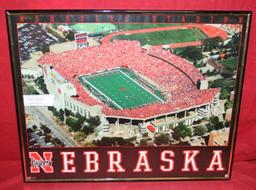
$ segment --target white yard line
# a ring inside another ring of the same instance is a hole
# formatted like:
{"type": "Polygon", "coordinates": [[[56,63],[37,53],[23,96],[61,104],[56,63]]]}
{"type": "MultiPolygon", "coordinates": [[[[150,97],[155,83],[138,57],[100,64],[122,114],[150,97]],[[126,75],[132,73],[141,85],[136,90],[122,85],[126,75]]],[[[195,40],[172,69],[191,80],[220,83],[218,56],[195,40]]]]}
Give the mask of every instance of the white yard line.
{"type": "MultiPolygon", "coordinates": [[[[87,78],[93,78],[97,76],[103,76],[107,74],[116,72],[118,71],[112,70],[101,70],[103,71],[98,71],[95,73],[88,75],[84,76],[87,78]]],[[[82,77],[85,75],[81,76],[82,77]]]]}
{"type": "Polygon", "coordinates": [[[148,92],[163,103],[165,102],[160,98],[151,92],[147,89],[132,78],[128,75],[122,71],[120,69],[119,72],[120,72],[131,80],[138,85],[148,92]]]}
{"type": "Polygon", "coordinates": [[[118,107],[122,110],[123,108],[118,104],[106,95],[97,88],[87,80],[84,78],[83,77],[83,81],[89,84],[97,91],[104,96],[109,100],[112,102],[118,107]]]}

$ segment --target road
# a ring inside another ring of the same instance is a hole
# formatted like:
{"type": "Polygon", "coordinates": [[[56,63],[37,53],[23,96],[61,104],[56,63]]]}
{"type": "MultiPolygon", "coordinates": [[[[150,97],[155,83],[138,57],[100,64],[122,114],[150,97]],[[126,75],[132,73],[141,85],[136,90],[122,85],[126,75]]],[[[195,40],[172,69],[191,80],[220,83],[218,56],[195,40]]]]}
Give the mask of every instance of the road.
{"type": "Polygon", "coordinates": [[[80,146],[76,143],[76,141],[71,138],[65,131],[52,120],[47,110],[43,107],[34,107],[30,106],[32,107],[26,107],[26,113],[32,114],[33,116],[32,115],[33,120],[36,120],[43,124],[44,124],[51,130],[54,135],[55,136],[65,144],[65,146],[72,147],[80,146]]]}

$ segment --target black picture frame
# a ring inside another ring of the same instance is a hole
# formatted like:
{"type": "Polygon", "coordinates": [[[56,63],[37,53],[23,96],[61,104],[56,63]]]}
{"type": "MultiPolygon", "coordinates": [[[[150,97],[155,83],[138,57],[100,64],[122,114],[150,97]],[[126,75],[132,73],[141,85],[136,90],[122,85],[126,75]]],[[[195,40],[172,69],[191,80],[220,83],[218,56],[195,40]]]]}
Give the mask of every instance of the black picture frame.
{"type": "Polygon", "coordinates": [[[9,37],[16,102],[20,143],[25,182],[78,181],[122,181],[177,180],[209,180],[230,179],[239,114],[249,34],[251,11],[157,11],[111,10],[27,11],[7,11],[9,37]],[[146,71],[156,74],[161,71],[172,77],[176,90],[169,88],[163,76],[153,76],[146,71]],[[117,102],[115,90],[122,94],[123,101],[117,102]],[[79,57],[89,62],[96,62],[88,66],[78,61],[79,57]],[[83,67],[88,69],[77,76],[77,70],[83,67]],[[116,63],[115,59],[123,55],[122,63],[116,63]],[[127,127],[135,127],[133,136],[128,135],[132,128],[127,127]],[[100,85],[107,80],[110,87],[100,85]],[[136,93],[127,93],[129,87],[136,93]],[[68,43],[73,44],[71,48],[63,45],[68,43]],[[103,62],[105,57],[106,66],[100,66],[103,62]],[[88,31],[82,31],[84,26],[88,27],[88,31]],[[150,62],[155,69],[148,68],[150,62]],[[121,86],[114,80],[120,80],[121,86]],[[62,104],[59,97],[64,97],[62,104]],[[64,91],[69,88],[75,91],[64,91]],[[102,131],[103,137],[98,140],[102,131]],[[156,67],[156,62],[162,65],[156,67]],[[207,67],[212,70],[202,70],[207,67]],[[86,93],[80,90],[86,88],[86,93]],[[54,85],[50,86],[51,79],[54,85]],[[50,79],[48,75],[55,76],[50,79]],[[218,137],[222,143],[217,142],[218,137]],[[98,66],[97,70],[91,69],[98,66]],[[138,64],[146,64],[139,67],[138,64]],[[68,67],[73,64],[74,68],[68,67]],[[198,54],[199,58],[194,57],[198,54]]]}

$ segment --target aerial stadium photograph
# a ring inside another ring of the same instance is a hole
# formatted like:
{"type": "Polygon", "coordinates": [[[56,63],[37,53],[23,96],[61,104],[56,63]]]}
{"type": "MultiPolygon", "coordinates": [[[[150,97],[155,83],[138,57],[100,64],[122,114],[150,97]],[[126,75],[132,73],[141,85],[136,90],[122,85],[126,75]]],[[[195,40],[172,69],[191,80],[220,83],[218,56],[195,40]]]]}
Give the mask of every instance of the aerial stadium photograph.
{"type": "Polygon", "coordinates": [[[25,110],[27,134],[27,140],[29,147],[83,147],[106,146],[228,146],[230,138],[230,131],[235,92],[235,85],[242,28],[240,24],[169,23],[149,23],[145,22],[137,23],[114,22],[88,23],[55,23],[40,22],[36,23],[23,23],[17,24],[17,31],[25,110]]]}

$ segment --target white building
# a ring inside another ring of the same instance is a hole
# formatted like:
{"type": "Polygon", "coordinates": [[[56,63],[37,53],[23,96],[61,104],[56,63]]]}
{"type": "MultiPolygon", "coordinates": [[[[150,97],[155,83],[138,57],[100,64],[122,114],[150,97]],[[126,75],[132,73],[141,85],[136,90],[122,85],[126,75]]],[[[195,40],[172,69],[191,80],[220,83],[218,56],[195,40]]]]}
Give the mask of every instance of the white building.
{"type": "Polygon", "coordinates": [[[100,116],[102,115],[102,111],[101,107],[96,105],[92,106],[86,105],[79,101],[74,98],[78,95],[77,94],[75,86],[66,80],[52,68],[53,67],[47,65],[43,65],[42,67],[43,69],[43,73],[46,86],[49,92],[49,93],[54,95],[54,107],[58,110],[62,109],[64,110],[65,108],[75,113],[79,113],[83,116],[89,117],[100,116]]]}

